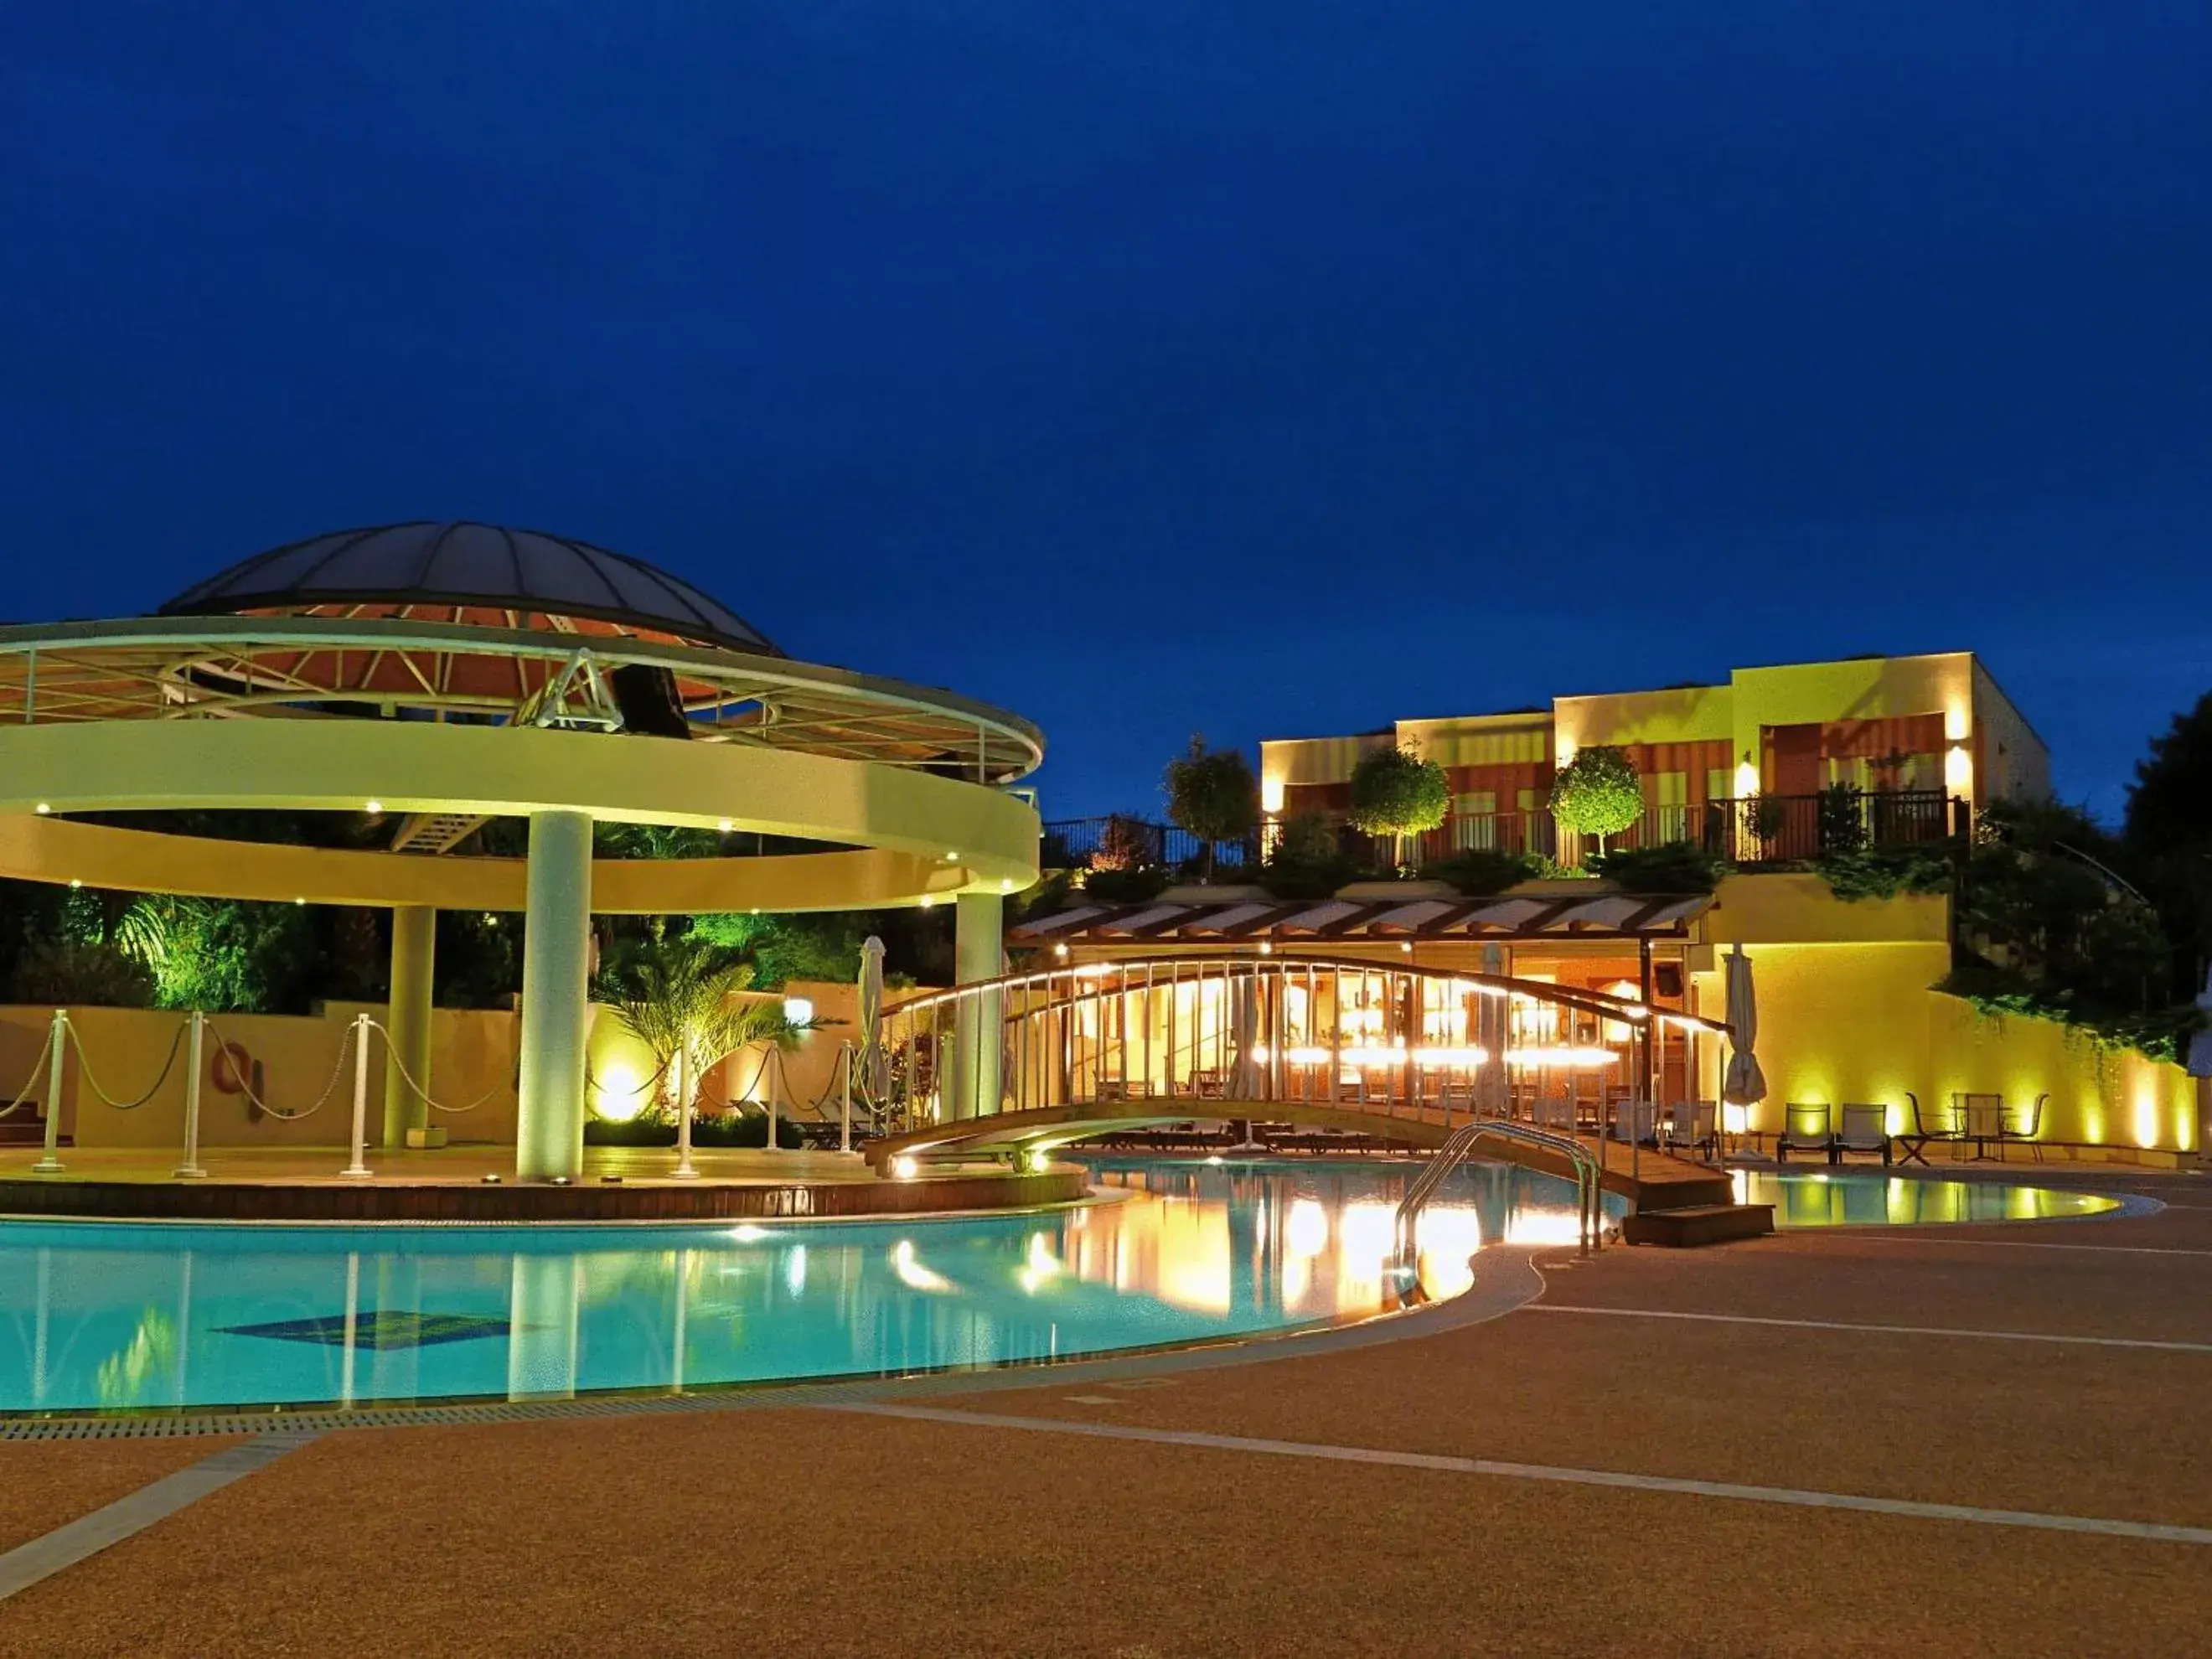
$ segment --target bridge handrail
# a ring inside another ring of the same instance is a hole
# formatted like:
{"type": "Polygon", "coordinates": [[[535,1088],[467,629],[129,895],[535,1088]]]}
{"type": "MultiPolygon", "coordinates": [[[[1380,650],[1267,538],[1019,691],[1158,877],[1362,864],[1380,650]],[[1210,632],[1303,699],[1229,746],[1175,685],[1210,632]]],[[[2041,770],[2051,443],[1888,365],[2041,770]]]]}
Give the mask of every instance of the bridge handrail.
{"type": "Polygon", "coordinates": [[[1586,1255],[1602,1247],[1601,1169],[1595,1155],[1577,1138],[1509,1119],[1479,1119],[1454,1132],[1410,1186],[1395,1214],[1396,1263],[1401,1274],[1412,1272],[1415,1262],[1415,1237],[1419,1213],[1447,1176],[1466,1161],[1476,1144],[1486,1137],[1519,1141],[1557,1152],[1569,1159],[1577,1191],[1578,1254],[1586,1255]]]}

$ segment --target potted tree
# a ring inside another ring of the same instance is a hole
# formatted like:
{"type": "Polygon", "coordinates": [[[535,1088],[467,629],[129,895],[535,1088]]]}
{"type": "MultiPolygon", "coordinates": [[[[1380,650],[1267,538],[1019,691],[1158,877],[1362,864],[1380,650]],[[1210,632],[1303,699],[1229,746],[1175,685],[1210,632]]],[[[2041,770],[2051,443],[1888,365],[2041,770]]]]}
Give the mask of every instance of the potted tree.
{"type": "Polygon", "coordinates": [[[1607,850],[1608,837],[1638,823],[1644,807],[1640,777],[1623,749],[1612,745],[1594,745],[1579,750],[1571,762],[1555,773],[1549,798],[1550,810],[1561,830],[1598,839],[1601,854],[1607,850]]]}
{"type": "Polygon", "coordinates": [[[1449,785],[1443,767],[1404,747],[1395,747],[1371,751],[1358,762],[1350,779],[1350,820],[1355,828],[1370,836],[1391,837],[1394,866],[1404,868],[1404,838],[1437,828],[1444,820],[1449,803],[1449,785]]]}
{"type": "Polygon", "coordinates": [[[1255,833],[1259,821],[1258,787],[1243,753],[1236,749],[1208,750],[1202,735],[1193,734],[1187,754],[1168,763],[1162,782],[1169,819],[1199,840],[1204,847],[1205,879],[1210,883],[1214,874],[1216,848],[1220,842],[1246,840],[1255,833]]]}

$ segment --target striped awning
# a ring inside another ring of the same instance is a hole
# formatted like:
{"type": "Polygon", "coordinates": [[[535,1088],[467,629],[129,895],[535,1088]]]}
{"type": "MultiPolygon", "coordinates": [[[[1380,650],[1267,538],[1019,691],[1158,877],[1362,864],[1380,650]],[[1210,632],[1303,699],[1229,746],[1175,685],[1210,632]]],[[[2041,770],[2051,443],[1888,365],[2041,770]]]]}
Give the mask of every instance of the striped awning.
{"type": "Polygon", "coordinates": [[[1473,900],[1438,897],[1378,900],[1339,898],[1303,902],[1240,899],[1213,902],[1164,902],[1115,905],[1075,902],[1060,910],[1024,919],[1008,932],[1011,941],[1030,944],[1162,942],[1209,944],[1268,939],[1289,942],[1353,939],[1522,940],[1602,939],[1677,940],[1687,938],[1692,925],[1713,902],[1712,896],[1664,896],[1595,893],[1588,896],[1509,896],[1473,900]]]}

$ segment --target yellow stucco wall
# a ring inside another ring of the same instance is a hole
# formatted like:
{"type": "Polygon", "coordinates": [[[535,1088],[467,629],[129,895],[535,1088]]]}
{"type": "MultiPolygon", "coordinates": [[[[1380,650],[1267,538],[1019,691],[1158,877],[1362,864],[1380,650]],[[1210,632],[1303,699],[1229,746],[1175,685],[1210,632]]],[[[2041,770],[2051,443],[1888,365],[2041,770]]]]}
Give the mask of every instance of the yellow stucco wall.
{"type": "MultiPolygon", "coordinates": [[[[1966,1001],[1931,990],[1950,969],[1946,900],[1939,896],[1843,902],[1812,875],[1758,875],[1724,881],[1692,963],[1698,1010],[1717,1018],[1726,1005],[1720,957],[1740,941],[1753,959],[1759,1020],[1757,1049],[1769,1086],[1768,1098],[1748,1113],[1747,1127],[1764,1133],[1779,1128],[1785,1103],[1879,1103],[1887,1107],[1893,1132],[1908,1127],[1907,1092],[1929,1107],[1962,1092],[2001,1094],[2008,1104],[2026,1105],[2048,1094],[2039,1139],[2129,1152],[2196,1150],[2195,1084],[2181,1069],[2121,1048],[2103,1048],[2056,1022],[2017,1016],[1986,1018],[1966,1001]]],[[[1705,1045],[1700,1093],[1713,1098],[1719,1084],[1717,1045],[1705,1045]]]]}
{"type": "Polygon", "coordinates": [[[1557,753],[1563,759],[1583,748],[1598,744],[1619,745],[1674,744],[1732,738],[1734,729],[1734,689],[1724,684],[1641,692],[1561,697],[1555,703],[1557,753]]]}
{"type": "MultiPolygon", "coordinates": [[[[433,1114],[455,1140],[513,1144],[515,1132],[515,1015],[502,1010],[438,1010],[434,1014],[430,1094],[445,1105],[482,1104],[463,1115],[433,1114]]],[[[216,1038],[240,1043],[262,1068],[261,1097],[286,1115],[307,1110],[330,1085],[354,1015],[364,1010],[381,1021],[383,1005],[332,1004],[317,1016],[218,1015],[207,1045],[210,1060],[216,1038]]],[[[142,1107],[123,1112],[102,1103],[73,1050],[64,1079],[61,1128],[83,1147],[181,1148],[187,1067],[182,1048],[165,1082],[142,1107]]],[[[160,1074],[184,1014],[167,1011],[87,1007],[70,1010],[93,1079],[109,1097],[128,1101],[141,1096],[160,1074]]],[[[203,1148],[341,1146],[350,1136],[353,1073],[349,1055],[324,1105],[297,1122],[250,1112],[246,1097],[203,1085],[200,1134],[203,1148]]],[[[13,1097],[34,1065],[52,1012],[47,1007],[0,1006],[0,1105],[13,1097]]],[[[382,1039],[372,1037],[366,1119],[370,1144],[380,1139],[386,1063],[382,1039]]],[[[43,1086],[14,1121],[27,1120],[44,1099],[43,1086]]]]}

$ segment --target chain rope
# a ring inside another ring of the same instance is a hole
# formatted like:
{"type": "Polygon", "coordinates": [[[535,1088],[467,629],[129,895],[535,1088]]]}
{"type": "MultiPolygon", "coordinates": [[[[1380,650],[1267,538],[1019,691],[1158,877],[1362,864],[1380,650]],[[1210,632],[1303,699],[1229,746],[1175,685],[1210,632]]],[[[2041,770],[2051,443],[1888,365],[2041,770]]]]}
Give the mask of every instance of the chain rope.
{"type": "Polygon", "coordinates": [[[434,1099],[424,1086],[417,1081],[400,1058],[389,1030],[380,1023],[371,1018],[366,1023],[384,1037],[387,1060],[410,1089],[428,1109],[453,1115],[459,1115],[476,1110],[505,1091],[505,1085],[496,1083],[467,1106],[447,1105],[434,1099]]]}
{"type": "Polygon", "coordinates": [[[70,1042],[76,1048],[83,1080],[106,1105],[119,1111],[132,1111],[147,1104],[165,1083],[174,1064],[191,1020],[189,1014],[179,1022],[160,1073],[147,1091],[133,1101],[123,1102],[112,1097],[101,1087],[92,1068],[82,1038],[72,1020],[62,1022],[70,1042]]]}
{"type": "Polygon", "coordinates": [[[4,1108],[0,1108],[0,1117],[5,1117],[31,1101],[42,1077],[45,1073],[54,1048],[53,1033],[50,1024],[39,1054],[28,1079],[19,1094],[4,1108]]]}
{"type": "MultiPolygon", "coordinates": [[[[282,1121],[296,1121],[312,1115],[330,1102],[336,1091],[358,1032],[357,1023],[349,1022],[328,1085],[315,1103],[300,1112],[288,1113],[277,1110],[254,1091],[245,1069],[239,1074],[240,1092],[264,1114],[282,1121]]],[[[206,1020],[207,1030],[215,1035],[219,1049],[232,1046],[221,1036],[211,1018],[206,1020]]]]}

